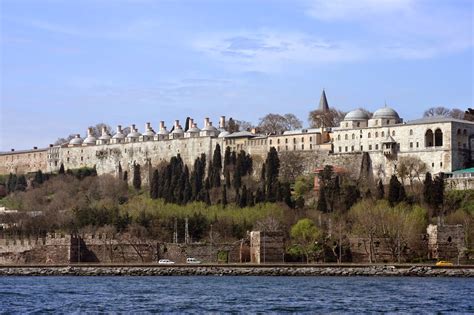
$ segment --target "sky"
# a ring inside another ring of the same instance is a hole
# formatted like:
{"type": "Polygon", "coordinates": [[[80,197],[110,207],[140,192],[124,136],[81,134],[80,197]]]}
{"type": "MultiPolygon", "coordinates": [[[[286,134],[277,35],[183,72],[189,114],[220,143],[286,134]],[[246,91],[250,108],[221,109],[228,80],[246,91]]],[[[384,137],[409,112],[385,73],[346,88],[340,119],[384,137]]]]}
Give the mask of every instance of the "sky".
{"type": "Polygon", "coordinates": [[[45,147],[59,138],[75,133],[84,135],[87,127],[102,122],[112,126],[136,124],[141,132],[148,121],[156,130],[161,119],[170,127],[176,118],[183,122],[189,115],[202,126],[203,117],[209,117],[216,125],[220,115],[256,123],[267,113],[293,113],[308,125],[307,114],[318,106],[321,91],[325,89],[330,106],[345,111],[361,107],[373,111],[387,104],[397,110],[402,118],[409,120],[421,117],[425,109],[435,106],[466,109],[473,106],[473,21],[474,1],[468,0],[273,0],[186,0],[180,1],[136,0],[0,0],[0,151],[45,147]]]}

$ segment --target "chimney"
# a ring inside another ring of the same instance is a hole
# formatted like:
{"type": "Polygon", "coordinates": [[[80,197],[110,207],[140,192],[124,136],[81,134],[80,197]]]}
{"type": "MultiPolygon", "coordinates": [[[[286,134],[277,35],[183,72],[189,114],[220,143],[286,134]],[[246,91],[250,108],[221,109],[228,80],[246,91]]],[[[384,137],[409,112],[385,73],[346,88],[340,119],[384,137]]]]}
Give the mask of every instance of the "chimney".
{"type": "Polygon", "coordinates": [[[165,130],[166,129],[165,124],[165,122],[164,121],[160,121],[159,129],[161,130],[165,130]]]}
{"type": "Polygon", "coordinates": [[[121,134],[122,132],[122,126],[120,125],[118,125],[116,129],[118,134],[121,134]]]}
{"type": "Polygon", "coordinates": [[[194,123],[194,119],[192,118],[189,119],[189,123],[188,127],[193,127],[194,123]]]}
{"type": "Polygon", "coordinates": [[[192,128],[197,128],[197,123],[192,123],[192,128]]]}
{"type": "Polygon", "coordinates": [[[35,146],[32,148],[35,150],[37,150],[37,147],[35,146]]]}
{"type": "Polygon", "coordinates": [[[136,125],[134,124],[132,124],[130,128],[131,129],[131,133],[132,132],[136,131],[136,125]]]}
{"type": "Polygon", "coordinates": [[[219,122],[219,128],[224,129],[225,129],[225,116],[221,116],[219,122]]]}
{"type": "Polygon", "coordinates": [[[179,128],[179,120],[175,120],[174,126],[176,130],[177,129],[179,128]]]}
{"type": "Polygon", "coordinates": [[[209,122],[210,124],[209,119],[207,116],[204,120],[204,127],[203,125],[204,128],[209,126],[209,122]]]}
{"type": "Polygon", "coordinates": [[[11,152],[14,152],[16,150],[13,148],[12,147],[11,152]]]}
{"type": "Polygon", "coordinates": [[[87,130],[87,136],[90,137],[92,136],[92,129],[90,126],[87,130]]]}
{"type": "Polygon", "coordinates": [[[107,135],[107,131],[105,126],[102,126],[101,134],[102,136],[106,136],[107,135]]]}
{"type": "Polygon", "coordinates": [[[151,130],[151,123],[149,122],[147,122],[145,126],[145,130],[151,130]]]}
{"type": "Polygon", "coordinates": [[[252,128],[251,131],[252,134],[256,134],[257,132],[256,133],[256,128],[252,128]]]}
{"type": "Polygon", "coordinates": [[[76,138],[80,138],[80,134],[76,134],[76,138]]]}
{"type": "Polygon", "coordinates": [[[52,148],[53,146],[53,144],[49,144],[49,147],[52,148]]]}

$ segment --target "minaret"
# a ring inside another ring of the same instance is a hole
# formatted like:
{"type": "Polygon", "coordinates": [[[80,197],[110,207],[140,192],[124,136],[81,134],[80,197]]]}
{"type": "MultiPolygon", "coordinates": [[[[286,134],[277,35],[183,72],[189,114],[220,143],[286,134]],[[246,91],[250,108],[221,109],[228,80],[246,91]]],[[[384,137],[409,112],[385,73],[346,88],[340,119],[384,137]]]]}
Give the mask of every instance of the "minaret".
{"type": "Polygon", "coordinates": [[[319,104],[319,108],[318,108],[321,112],[325,113],[329,112],[329,108],[325,92],[325,90],[323,89],[320,100],[319,104]]]}

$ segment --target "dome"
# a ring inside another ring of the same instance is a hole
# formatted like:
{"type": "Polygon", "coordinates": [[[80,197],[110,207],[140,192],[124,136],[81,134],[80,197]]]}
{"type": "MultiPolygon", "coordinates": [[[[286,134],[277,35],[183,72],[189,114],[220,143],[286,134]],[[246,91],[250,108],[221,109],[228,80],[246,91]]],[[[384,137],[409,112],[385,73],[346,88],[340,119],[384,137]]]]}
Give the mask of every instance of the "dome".
{"type": "Polygon", "coordinates": [[[95,144],[96,142],[96,138],[93,136],[92,135],[88,136],[88,137],[84,139],[83,143],[86,144],[95,144]]]}
{"type": "Polygon", "coordinates": [[[183,134],[184,132],[184,130],[180,127],[182,126],[179,126],[173,130],[172,133],[173,134],[183,134]]]}
{"type": "Polygon", "coordinates": [[[77,134],[74,138],[69,141],[69,144],[72,145],[80,145],[84,142],[83,141],[79,134],[77,134]]]}
{"type": "Polygon", "coordinates": [[[216,129],[213,125],[212,127],[212,124],[210,124],[208,125],[204,127],[203,127],[202,131],[217,131],[217,127],[216,129]]]}
{"type": "Polygon", "coordinates": [[[220,132],[220,135],[219,133],[218,138],[223,138],[231,134],[229,132],[224,130],[225,131],[220,132]]]}
{"type": "Polygon", "coordinates": [[[169,131],[165,129],[160,129],[157,134],[160,135],[168,135],[169,133],[169,131]]]}
{"type": "Polygon", "coordinates": [[[373,118],[380,118],[397,119],[398,121],[399,117],[399,116],[397,112],[393,109],[389,107],[384,107],[375,111],[373,115],[373,118]]]}
{"type": "Polygon", "coordinates": [[[141,135],[135,127],[135,125],[132,125],[130,128],[130,132],[127,136],[127,138],[137,138],[141,136],[141,135]]]}
{"type": "Polygon", "coordinates": [[[200,131],[200,129],[195,126],[192,127],[187,130],[188,133],[199,133],[200,131]]]}
{"type": "Polygon", "coordinates": [[[99,138],[99,140],[108,140],[112,137],[108,134],[106,133],[104,134],[102,134],[99,138]]]}
{"type": "Polygon", "coordinates": [[[348,112],[344,118],[345,121],[364,120],[368,120],[369,118],[367,113],[360,109],[358,109],[348,112]]]}
{"type": "Polygon", "coordinates": [[[116,139],[121,139],[125,138],[125,135],[122,133],[117,133],[111,138],[116,139]]]}
{"type": "Polygon", "coordinates": [[[145,136],[154,136],[155,134],[153,130],[154,129],[150,129],[146,130],[143,134],[145,136]]]}

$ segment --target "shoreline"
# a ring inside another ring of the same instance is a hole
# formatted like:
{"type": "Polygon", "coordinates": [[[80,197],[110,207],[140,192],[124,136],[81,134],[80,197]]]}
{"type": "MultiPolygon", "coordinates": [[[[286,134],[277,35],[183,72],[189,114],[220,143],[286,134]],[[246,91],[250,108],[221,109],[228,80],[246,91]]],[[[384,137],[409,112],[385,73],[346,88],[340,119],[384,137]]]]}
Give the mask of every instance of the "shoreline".
{"type": "Polygon", "coordinates": [[[4,265],[0,266],[0,276],[349,276],[372,276],[395,277],[399,276],[410,277],[474,277],[474,266],[464,266],[442,267],[423,265],[192,265],[178,265],[168,266],[150,265],[58,265],[51,266],[43,265],[18,265],[12,266],[4,265]]]}

